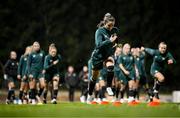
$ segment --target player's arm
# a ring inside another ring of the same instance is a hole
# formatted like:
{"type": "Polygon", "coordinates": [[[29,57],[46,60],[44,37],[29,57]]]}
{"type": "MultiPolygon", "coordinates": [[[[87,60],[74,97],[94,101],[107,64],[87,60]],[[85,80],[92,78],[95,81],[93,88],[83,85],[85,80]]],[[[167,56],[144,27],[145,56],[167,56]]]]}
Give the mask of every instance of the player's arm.
{"type": "Polygon", "coordinates": [[[112,45],[113,47],[113,43],[117,37],[118,36],[111,36],[110,40],[107,40],[103,41],[103,37],[104,37],[102,33],[98,30],[99,31],[96,31],[95,37],[95,41],[96,47],[100,48],[103,47],[107,46],[108,45],[112,45]]]}
{"type": "Polygon", "coordinates": [[[156,52],[156,50],[154,49],[149,48],[141,47],[141,51],[144,51],[152,56],[154,56],[156,52]]]}
{"type": "Polygon", "coordinates": [[[22,66],[23,60],[23,56],[21,56],[18,66],[18,68],[17,75],[18,73],[17,78],[20,79],[21,78],[22,66]]]}
{"type": "Polygon", "coordinates": [[[170,52],[167,53],[168,59],[168,64],[176,64],[176,61],[170,52]]]}

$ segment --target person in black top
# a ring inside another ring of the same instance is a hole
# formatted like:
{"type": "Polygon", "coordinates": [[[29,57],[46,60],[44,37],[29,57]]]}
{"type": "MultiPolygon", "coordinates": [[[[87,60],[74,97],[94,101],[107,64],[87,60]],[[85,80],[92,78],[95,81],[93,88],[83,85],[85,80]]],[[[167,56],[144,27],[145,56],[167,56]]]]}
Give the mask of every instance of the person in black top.
{"type": "Polygon", "coordinates": [[[88,76],[88,67],[87,66],[83,66],[83,68],[81,72],[79,74],[80,83],[81,87],[81,94],[80,101],[83,103],[85,103],[87,97],[88,89],[88,81],[89,83],[88,76]]]}
{"type": "Polygon", "coordinates": [[[5,81],[7,78],[8,82],[8,90],[9,88],[8,95],[6,100],[6,104],[9,104],[12,99],[15,105],[16,104],[15,95],[15,90],[14,92],[15,85],[16,84],[14,84],[17,79],[17,75],[18,63],[16,59],[17,57],[17,55],[15,51],[11,51],[10,54],[10,60],[9,58],[4,67],[4,73],[5,71],[4,77],[5,81]]]}
{"type": "Polygon", "coordinates": [[[69,66],[68,69],[68,71],[65,76],[65,81],[67,86],[69,90],[69,101],[72,102],[74,101],[74,96],[75,88],[76,88],[78,83],[78,79],[76,73],[74,71],[74,67],[73,66],[69,66]]]}

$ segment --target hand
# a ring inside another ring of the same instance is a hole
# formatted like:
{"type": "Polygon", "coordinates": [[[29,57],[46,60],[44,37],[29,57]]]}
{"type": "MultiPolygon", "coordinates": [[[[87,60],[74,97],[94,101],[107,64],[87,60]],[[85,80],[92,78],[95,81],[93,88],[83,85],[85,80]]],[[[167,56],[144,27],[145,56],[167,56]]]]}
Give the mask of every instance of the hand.
{"type": "Polygon", "coordinates": [[[19,79],[21,79],[21,75],[17,75],[17,79],[21,80],[19,79]]]}
{"type": "Polygon", "coordinates": [[[55,65],[60,61],[58,60],[54,61],[53,60],[53,65],[55,65]]]}
{"type": "Polygon", "coordinates": [[[131,73],[128,71],[123,72],[126,74],[124,75],[129,75],[131,73]]]}
{"type": "Polygon", "coordinates": [[[8,75],[4,74],[4,80],[7,80],[7,76],[8,75]]]}
{"type": "Polygon", "coordinates": [[[30,73],[29,78],[32,79],[33,77],[32,73],[31,75],[30,73]]]}
{"type": "Polygon", "coordinates": [[[44,70],[43,69],[42,74],[45,74],[46,72],[46,70],[44,70]]]}
{"type": "Polygon", "coordinates": [[[23,77],[23,80],[26,80],[27,78],[25,74],[23,77]]]}
{"type": "Polygon", "coordinates": [[[168,62],[168,64],[173,64],[173,60],[171,59],[169,59],[168,62]]]}
{"type": "Polygon", "coordinates": [[[117,36],[115,35],[113,35],[110,37],[110,41],[113,42],[117,39],[117,36]]]}
{"type": "Polygon", "coordinates": [[[144,51],[146,49],[143,47],[141,47],[141,51],[144,51]]]}

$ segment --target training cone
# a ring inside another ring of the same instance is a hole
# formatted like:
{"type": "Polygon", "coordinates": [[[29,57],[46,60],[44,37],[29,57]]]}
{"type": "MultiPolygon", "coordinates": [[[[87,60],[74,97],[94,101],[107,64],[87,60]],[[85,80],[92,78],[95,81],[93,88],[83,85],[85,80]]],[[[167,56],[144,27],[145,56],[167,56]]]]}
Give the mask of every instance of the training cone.
{"type": "Polygon", "coordinates": [[[106,105],[110,103],[107,101],[101,101],[101,103],[99,104],[106,105]]]}
{"type": "Polygon", "coordinates": [[[119,101],[115,101],[114,103],[113,101],[113,106],[120,106],[122,103],[119,101]]]}
{"type": "Polygon", "coordinates": [[[134,100],[133,101],[128,103],[129,106],[134,106],[140,104],[134,100]]]}

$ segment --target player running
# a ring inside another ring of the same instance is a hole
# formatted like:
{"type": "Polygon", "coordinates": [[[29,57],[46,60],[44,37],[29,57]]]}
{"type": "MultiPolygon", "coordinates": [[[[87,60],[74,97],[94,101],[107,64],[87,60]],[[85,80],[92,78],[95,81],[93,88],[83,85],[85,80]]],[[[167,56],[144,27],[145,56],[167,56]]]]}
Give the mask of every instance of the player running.
{"type": "Polygon", "coordinates": [[[154,96],[154,100],[159,100],[159,94],[158,96],[160,86],[162,85],[165,80],[164,72],[165,64],[171,65],[170,64],[176,63],[175,59],[173,57],[170,52],[167,51],[167,44],[165,42],[161,42],[158,47],[158,49],[154,49],[141,47],[141,50],[144,51],[149,54],[153,56],[153,62],[151,66],[150,72],[153,78],[155,78],[155,84],[154,82],[153,92],[151,98],[151,102],[153,99],[154,96]]]}
{"type": "Polygon", "coordinates": [[[95,48],[93,52],[91,57],[92,67],[92,74],[91,81],[89,83],[89,90],[88,94],[87,103],[91,103],[92,99],[92,95],[95,85],[97,78],[98,80],[100,70],[103,68],[103,64],[106,59],[110,56],[113,55],[114,51],[114,43],[117,39],[117,36],[111,34],[111,31],[114,26],[115,22],[115,20],[113,16],[109,16],[104,22],[104,25],[96,30],[95,39],[95,48]]]}

